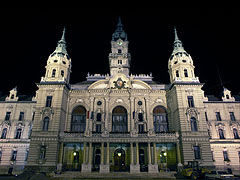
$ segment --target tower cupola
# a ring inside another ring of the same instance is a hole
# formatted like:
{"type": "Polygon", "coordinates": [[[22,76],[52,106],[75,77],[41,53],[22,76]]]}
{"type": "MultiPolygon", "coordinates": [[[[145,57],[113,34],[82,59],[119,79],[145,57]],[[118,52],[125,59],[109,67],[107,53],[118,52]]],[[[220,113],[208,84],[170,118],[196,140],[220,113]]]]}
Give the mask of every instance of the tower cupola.
{"type": "Polygon", "coordinates": [[[128,46],[129,42],[127,40],[127,34],[124,32],[122,23],[120,18],[119,18],[116,30],[115,31],[112,36],[111,47],[111,52],[109,55],[109,60],[110,72],[111,76],[116,75],[114,74],[122,73],[126,75],[127,76],[129,76],[130,67],[131,57],[130,53],[128,53],[128,46]]]}
{"type": "Polygon", "coordinates": [[[57,46],[54,52],[48,57],[47,64],[45,67],[46,69],[45,77],[42,77],[41,82],[45,82],[45,81],[49,82],[53,82],[57,81],[60,82],[64,82],[69,83],[71,70],[71,59],[68,54],[66,49],[65,32],[65,27],[61,38],[58,42],[57,46]]]}
{"type": "Polygon", "coordinates": [[[193,61],[190,55],[184,49],[182,41],[178,38],[177,31],[175,27],[174,29],[175,39],[173,45],[173,51],[169,59],[168,64],[168,68],[170,76],[170,81],[171,83],[178,82],[199,82],[198,77],[195,77],[193,61]]]}

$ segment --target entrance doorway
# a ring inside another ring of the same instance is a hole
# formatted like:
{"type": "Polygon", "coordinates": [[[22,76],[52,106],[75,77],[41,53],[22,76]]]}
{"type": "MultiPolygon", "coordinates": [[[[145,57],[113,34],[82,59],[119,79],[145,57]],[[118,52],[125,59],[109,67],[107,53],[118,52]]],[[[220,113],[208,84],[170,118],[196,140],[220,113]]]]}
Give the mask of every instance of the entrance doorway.
{"type": "Polygon", "coordinates": [[[124,171],[126,170],[125,161],[125,151],[122,149],[117,149],[114,153],[114,171],[124,171]]]}
{"type": "Polygon", "coordinates": [[[145,161],[144,157],[145,153],[144,155],[144,149],[139,149],[139,157],[140,171],[142,172],[146,172],[148,168],[147,169],[147,165],[145,165],[145,161]]]}
{"type": "Polygon", "coordinates": [[[101,150],[100,149],[96,149],[95,154],[94,162],[93,167],[93,171],[99,171],[100,170],[101,156],[101,150]]]}

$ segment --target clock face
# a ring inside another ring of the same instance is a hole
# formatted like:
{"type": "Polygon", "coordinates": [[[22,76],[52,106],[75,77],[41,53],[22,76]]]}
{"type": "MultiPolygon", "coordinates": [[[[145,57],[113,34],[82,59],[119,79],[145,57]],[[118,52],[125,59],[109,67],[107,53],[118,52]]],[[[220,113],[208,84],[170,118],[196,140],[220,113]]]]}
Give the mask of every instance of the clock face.
{"type": "Polygon", "coordinates": [[[124,88],[125,83],[124,85],[125,81],[124,81],[120,78],[118,78],[117,81],[114,81],[115,85],[115,87],[119,89],[124,88]]]}
{"type": "Polygon", "coordinates": [[[122,41],[118,41],[118,44],[121,45],[122,45],[122,41]]]}

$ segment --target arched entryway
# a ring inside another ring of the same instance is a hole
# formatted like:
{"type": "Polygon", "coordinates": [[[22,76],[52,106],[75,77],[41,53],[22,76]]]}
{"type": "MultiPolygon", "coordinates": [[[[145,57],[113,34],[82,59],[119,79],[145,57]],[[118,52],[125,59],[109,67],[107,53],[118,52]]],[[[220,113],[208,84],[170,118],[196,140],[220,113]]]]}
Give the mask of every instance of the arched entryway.
{"type": "Polygon", "coordinates": [[[95,152],[94,160],[93,165],[93,171],[99,171],[100,170],[101,156],[101,150],[100,149],[96,149],[95,152]]]}
{"type": "Polygon", "coordinates": [[[112,132],[119,132],[121,133],[126,132],[128,131],[127,124],[127,110],[122,106],[118,106],[114,108],[112,112],[112,132]]]}
{"type": "Polygon", "coordinates": [[[125,151],[122,149],[117,149],[116,151],[115,149],[114,156],[114,171],[124,171],[126,170],[125,161],[125,151]]]}

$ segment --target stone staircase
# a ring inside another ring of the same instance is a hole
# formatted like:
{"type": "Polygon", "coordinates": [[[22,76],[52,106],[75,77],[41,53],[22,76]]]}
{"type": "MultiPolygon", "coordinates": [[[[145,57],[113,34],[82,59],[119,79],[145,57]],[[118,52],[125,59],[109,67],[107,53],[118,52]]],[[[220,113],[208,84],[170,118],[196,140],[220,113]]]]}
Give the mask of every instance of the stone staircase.
{"type": "Polygon", "coordinates": [[[151,173],[144,172],[133,174],[128,173],[130,172],[117,172],[105,173],[101,173],[101,174],[97,172],[85,173],[69,171],[67,172],[63,172],[62,174],[58,174],[54,175],[51,179],[61,180],[70,179],[75,179],[73,180],[80,179],[115,179],[113,180],[122,179],[145,179],[175,179],[177,178],[173,175],[177,173],[173,171],[169,172],[151,173]]]}

